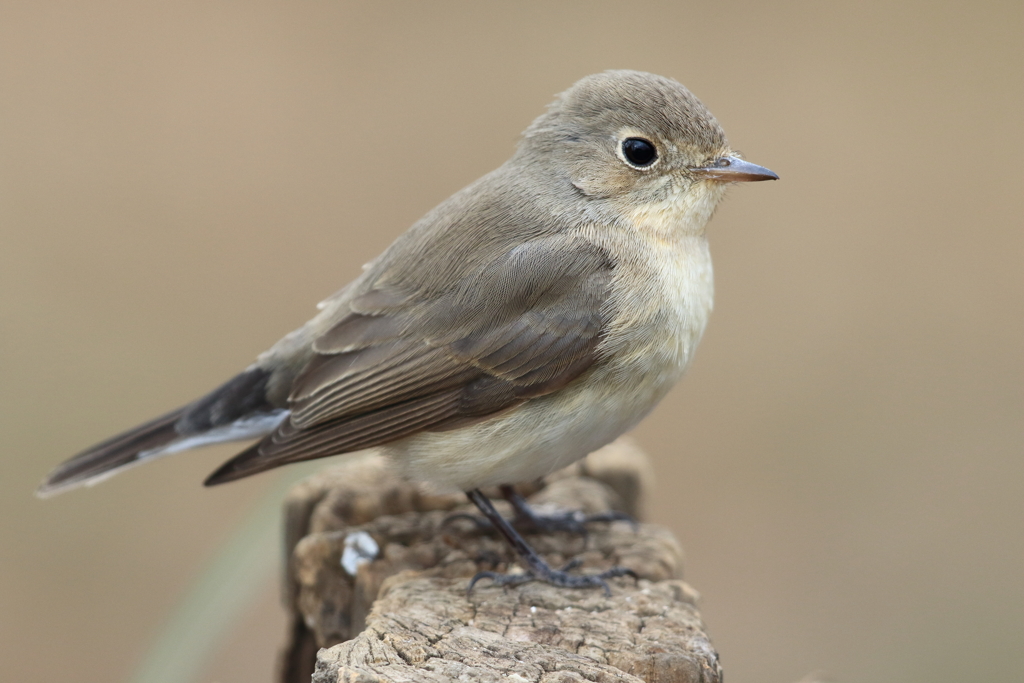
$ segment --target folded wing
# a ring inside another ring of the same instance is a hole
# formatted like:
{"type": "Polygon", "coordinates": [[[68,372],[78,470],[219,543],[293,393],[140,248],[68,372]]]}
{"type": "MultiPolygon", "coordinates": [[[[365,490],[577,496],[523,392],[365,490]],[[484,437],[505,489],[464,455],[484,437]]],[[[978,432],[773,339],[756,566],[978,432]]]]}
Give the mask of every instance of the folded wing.
{"type": "Polygon", "coordinates": [[[385,278],[349,299],[344,317],[313,341],[314,356],[294,382],[288,401],[290,414],[271,434],[221,467],[206,482],[219,484],[285,464],[377,446],[421,431],[448,429],[485,419],[534,397],[556,391],[581,375],[598,360],[597,350],[608,318],[608,289],[615,265],[604,250],[582,239],[558,235],[528,241],[505,251],[441,292],[425,296],[420,292],[389,288],[385,278]]]}

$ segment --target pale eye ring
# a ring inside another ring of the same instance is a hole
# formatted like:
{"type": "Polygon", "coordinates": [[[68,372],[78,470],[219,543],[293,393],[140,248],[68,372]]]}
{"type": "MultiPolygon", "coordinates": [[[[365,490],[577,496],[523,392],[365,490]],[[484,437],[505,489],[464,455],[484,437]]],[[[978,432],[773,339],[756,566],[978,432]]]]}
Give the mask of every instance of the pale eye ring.
{"type": "Polygon", "coordinates": [[[658,157],[657,149],[653,143],[643,138],[637,137],[629,137],[622,141],[621,146],[621,150],[624,158],[631,165],[638,168],[647,168],[654,164],[658,157]]]}

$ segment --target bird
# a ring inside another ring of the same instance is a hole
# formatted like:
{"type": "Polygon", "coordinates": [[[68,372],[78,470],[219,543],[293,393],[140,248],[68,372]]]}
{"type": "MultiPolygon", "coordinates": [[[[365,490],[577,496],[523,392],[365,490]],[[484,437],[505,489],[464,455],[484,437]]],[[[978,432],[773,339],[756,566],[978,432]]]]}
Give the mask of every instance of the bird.
{"type": "Polygon", "coordinates": [[[205,396],[81,452],[52,471],[36,492],[43,497],[97,482],[134,465],[207,444],[259,439],[211,474],[204,484],[219,485],[287,464],[377,447],[405,478],[464,492],[513,547],[527,570],[518,574],[478,573],[504,586],[537,579],[563,587],[607,587],[606,579],[632,573],[621,566],[597,575],[551,568],[498,512],[481,489],[497,486],[520,509],[512,485],[543,478],[608,443],[637,424],[683,375],[704,332],[713,303],[713,276],[705,227],[730,184],[779,179],[774,172],[747,161],[730,148],[721,126],[702,102],[677,80],[638,71],[615,70],[587,76],[562,93],[524,131],[509,161],[448,198],[417,221],[349,284],[319,304],[317,315],[260,355],[249,367],[205,396]]]}

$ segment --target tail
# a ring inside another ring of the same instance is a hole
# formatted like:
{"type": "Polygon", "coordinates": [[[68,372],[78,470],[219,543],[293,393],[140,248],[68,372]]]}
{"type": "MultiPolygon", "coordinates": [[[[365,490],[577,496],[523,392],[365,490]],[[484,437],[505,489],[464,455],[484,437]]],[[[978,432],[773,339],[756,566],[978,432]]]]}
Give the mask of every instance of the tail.
{"type": "Polygon", "coordinates": [[[96,483],[121,470],[143,461],[142,454],[163,447],[181,436],[174,427],[185,411],[184,407],[174,411],[100,443],[80,453],[53,470],[35,492],[38,497],[48,497],[80,485],[96,483]]]}
{"type": "Polygon", "coordinates": [[[269,372],[253,366],[201,399],[134,428],[85,450],[59,466],[48,475],[35,493],[40,497],[47,497],[84,485],[92,485],[130,467],[160,456],[209,444],[246,439],[265,435],[274,429],[287,415],[287,411],[275,408],[266,401],[265,393],[269,372]]]}

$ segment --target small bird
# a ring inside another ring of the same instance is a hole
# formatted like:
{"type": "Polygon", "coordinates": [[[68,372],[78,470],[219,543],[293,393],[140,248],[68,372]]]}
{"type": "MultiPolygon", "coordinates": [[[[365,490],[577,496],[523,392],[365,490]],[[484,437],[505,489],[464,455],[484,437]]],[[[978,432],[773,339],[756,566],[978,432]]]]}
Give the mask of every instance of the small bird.
{"type": "Polygon", "coordinates": [[[257,358],[246,370],[197,400],[88,449],[56,468],[37,490],[41,497],[99,481],[133,465],[206,444],[258,438],[257,442],[221,466],[204,483],[214,486],[290,463],[378,447],[405,477],[464,491],[527,564],[521,575],[480,574],[506,586],[537,579],[566,587],[607,586],[605,579],[632,573],[620,567],[593,576],[552,569],[495,510],[480,488],[499,486],[519,511],[526,509],[510,485],[544,477],[608,443],[638,423],[682,376],[704,331],[712,307],[713,283],[705,226],[730,183],[778,179],[774,172],[741,159],[728,145],[721,127],[705,106],[678,81],[622,69],[585,77],[563,93],[526,129],[511,159],[428,212],[348,285],[318,305],[318,314],[257,358]]]}

